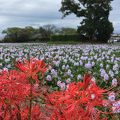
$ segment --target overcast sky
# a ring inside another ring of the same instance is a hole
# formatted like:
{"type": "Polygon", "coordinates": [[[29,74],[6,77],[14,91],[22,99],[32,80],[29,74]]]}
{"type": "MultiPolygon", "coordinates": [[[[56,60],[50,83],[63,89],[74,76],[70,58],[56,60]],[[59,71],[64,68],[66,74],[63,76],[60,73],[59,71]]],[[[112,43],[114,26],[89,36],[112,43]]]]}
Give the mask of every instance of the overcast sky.
{"type": "MultiPolygon", "coordinates": [[[[79,24],[80,23],[80,19],[72,15],[61,20],[62,14],[58,11],[61,5],[61,0],[0,0],[0,31],[8,27],[15,27],[13,26],[21,27],[28,26],[30,25],[36,27],[41,26],[45,24],[54,24],[58,26],[71,27],[77,27],[79,24]]],[[[112,3],[113,10],[112,10],[110,15],[110,19],[113,23],[115,30],[114,32],[120,33],[120,0],[114,0],[112,3]]]]}

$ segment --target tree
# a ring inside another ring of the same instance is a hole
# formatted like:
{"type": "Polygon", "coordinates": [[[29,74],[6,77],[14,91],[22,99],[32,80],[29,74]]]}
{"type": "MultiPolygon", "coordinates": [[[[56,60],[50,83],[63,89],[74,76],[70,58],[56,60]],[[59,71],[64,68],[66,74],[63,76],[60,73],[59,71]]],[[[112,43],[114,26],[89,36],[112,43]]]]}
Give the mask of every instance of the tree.
{"type": "Polygon", "coordinates": [[[31,37],[32,37],[34,33],[35,35],[36,30],[33,28],[29,26],[28,26],[24,28],[15,27],[9,28],[8,27],[5,31],[4,29],[2,33],[5,34],[5,37],[3,41],[6,42],[26,42],[31,41],[31,37]]]}
{"type": "Polygon", "coordinates": [[[47,36],[48,37],[49,37],[53,34],[57,32],[57,27],[55,25],[51,24],[46,24],[48,25],[44,25],[43,28],[46,32],[47,36]]]}
{"type": "Polygon", "coordinates": [[[62,27],[60,31],[61,34],[69,35],[73,34],[77,34],[77,30],[73,28],[68,28],[62,27]]]}
{"type": "Polygon", "coordinates": [[[95,39],[102,42],[107,42],[111,35],[113,31],[113,26],[111,22],[109,20],[109,14],[112,8],[111,7],[111,2],[114,0],[62,0],[62,5],[60,9],[60,10],[63,14],[63,18],[64,17],[68,15],[73,13],[78,17],[79,17],[83,18],[82,23],[81,21],[79,28],[78,26],[78,31],[80,35],[84,35],[90,39],[88,40],[93,40],[95,39]]]}
{"type": "Polygon", "coordinates": [[[4,40],[4,42],[16,42],[18,39],[19,33],[21,30],[21,28],[15,27],[11,28],[7,28],[7,29],[2,31],[3,34],[6,34],[4,40]]]}

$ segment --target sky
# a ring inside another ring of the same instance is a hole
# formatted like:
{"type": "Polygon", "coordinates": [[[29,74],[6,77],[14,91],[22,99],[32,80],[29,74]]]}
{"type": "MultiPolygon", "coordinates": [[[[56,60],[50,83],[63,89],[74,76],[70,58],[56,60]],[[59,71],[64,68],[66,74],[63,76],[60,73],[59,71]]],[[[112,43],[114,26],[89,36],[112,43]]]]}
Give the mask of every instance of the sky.
{"type": "MultiPolygon", "coordinates": [[[[22,27],[29,26],[38,27],[47,24],[55,24],[56,26],[63,27],[72,27],[77,28],[77,25],[78,27],[81,20],[80,18],[76,18],[74,15],[72,15],[65,17],[67,18],[61,19],[62,15],[59,11],[59,9],[61,5],[61,0],[0,0],[0,32],[5,29],[9,27],[22,27]]],[[[113,22],[114,29],[114,33],[120,33],[120,0],[114,0],[112,3],[113,10],[111,11],[110,16],[109,18],[111,22],[113,22]]]]}

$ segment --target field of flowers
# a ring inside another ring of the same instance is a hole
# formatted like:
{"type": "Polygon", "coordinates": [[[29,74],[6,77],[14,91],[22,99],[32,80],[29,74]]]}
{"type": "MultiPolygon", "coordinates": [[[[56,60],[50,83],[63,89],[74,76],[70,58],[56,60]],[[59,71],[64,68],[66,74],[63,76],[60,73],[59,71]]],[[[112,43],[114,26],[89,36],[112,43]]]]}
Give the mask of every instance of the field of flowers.
{"type": "MultiPolygon", "coordinates": [[[[37,61],[37,65],[39,63],[42,69],[40,69],[36,72],[33,73],[34,69],[30,73],[27,77],[18,72],[11,72],[12,75],[17,74],[25,79],[29,78],[30,85],[35,83],[34,87],[37,89],[40,89],[41,93],[46,91],[51,94],[46,98],[48,103],[53,103],[54,108],[64,111],[65,115],[58,115],[59,112],[53,112],[53,115],[50,111],[55,111],[48,105],[50,110],[46,111],[51,113],[52,117],[47,114],[48,118],[34,118],[30,116],[30,111],[25,114],[29,113],[28,114],[28,118],[23,115],[23,119],[20,117],[17,119],[13,117],[11,120],[49,120],[92,120],[111,119],[120,120],[119,112],[120,114],[120,55],[120,45],[57,45],[37,44],[30,44],[16,44],[0,45],[0,79],[5,79],[6,78],[4,74],[6,74],[10,71],[18,70],[26,74],[24,70],[28,70],[25,65],[29,64],[27,67],[32,64],[37,60],[41,60],[45,62],[43,63],[37,61]],[[77,94],[80,100],[83,99],[79,96],[84,96],[84,102],[80,102],[80,106],[83,108],[78,111],[71,104],[77,99],[79,99],[74,96],[77,94]],[[92,101],[86,100],[90,93],[90,95],[92,100],[95,98],[94,103],[93,101],[94,111],[90,106],[88,108],[88,103],[92,101]],[[109,103],[112,109],[108,110],[108,108],[103,108],[108,105],[109,103]],[[59,106],[55,105],[58,104],[68,107],[67,108],[59,106]],[[103,94],[107,94],[109,96],[102,97],[103,94]],[[102,105],[104,101],[104,107],[101,108],[101,103],[102,105]],[[83,115],[81,118],[79,115],[81,112],[83,115]],[[80,95],[77,93],[80,88],[80,95]],[[70,94],[74,98],[76,99],[71,99],[70,94]],[[114,115],[107,115],[111,112],[114,115]],[[70,109],[72,110],[68,112],[66,109],[70,109]],[[75,113],[77,117],[72,117],[75,113]],[[42,73],[43,74],[38,74],[38,71],[42,73]],[[34,79],[34,83],[30,81],[34,79]],[[101,110],[102,112],[99,112],[97,109],[101,110]],[[69,114],[71,113],[71,117],[67,115],[69,114]],[[73,84],[74,82],[79,84],[73,84]],[[106,99],[102,101],[104,97],[106,99]],[[68,101],[69,98],[72,101],[68,101]],[[104,114],[105,111],[105,116],[100,113],[104,114]],[[96,94],[94,93],[96,90],[96,94]],[[85,113],[82,111],[86,111],[85,113]],[[28,62],[33,61],[30,63],[28,62]],[[48,99],[51,98],[51,100],[48,99]]],[[[41,98],[37,97],[37,99],[40,103],[45,102],[41,98]]],[[[23,98],[24,99],[26,93],[30,97],[32,92],[24,93],[23,98]]],[[[11,112],[10,106],[5,105],[7,110],[7,107],[10,114],[11,112]]],[[[36,116],[40,116],[37,113],[38,108],[35,106],[36,116]]],[[[18,86],[22,89],[26,90],[25,86],[18,86]]],[[[0,112],[0,119],[3,120],[1,116],[3,115],[1,111],[0,112]]],[[[1,108],[1,100],[0,103],[1,110],[4,109],[3,105],[1,108]]],[[[10,120],[9,116],[4,120],[10,120]]],[[[32,99],[26,103],[31,103],[32,99]]],[[[34,68],[34,65],[28,69],[34,68]]],[[[18,88],[17,84],[14,90],[18,88]]],[[[0,85],[2,85],[4,83],[0,82],[0,85]]],[[[0,90],[4,90],[1,86],[0,90]]],[[[7,113],[3,114],[7,117],[7,113]]],[[[2,94],[0,91],[0,97],[2,94]]],[[[24,114],[25,110],[22,111],[24,114]]],[[[19,106],[17,106],[19,111],[19,106]]],[[[41,109],[44,111],[44,108],[41,109]]],[[[12,104],[16,104],[15,102],[12,104]]],[[[21,100],[18,101],[21,102],[21,100]]],[[[45,95],[40,95],[43,96],[45,95]]],[[[33,109],[29,106],[30,108],[33,109]]],[[[34,103],[35,104],[35,100],[34,103]]]]}

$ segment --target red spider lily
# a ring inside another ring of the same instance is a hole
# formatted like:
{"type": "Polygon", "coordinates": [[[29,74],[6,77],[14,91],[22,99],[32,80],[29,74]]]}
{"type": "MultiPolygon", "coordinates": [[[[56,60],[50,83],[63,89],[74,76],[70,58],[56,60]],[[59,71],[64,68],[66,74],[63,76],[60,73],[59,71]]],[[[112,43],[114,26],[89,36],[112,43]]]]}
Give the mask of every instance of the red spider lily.
{"type": "Polygon", "coordinates": [[[91,81],[91,78],[89,74],[85,74],[83,79],[84,79],[83,83],[83,87],[86,91],[86,87],[87,89],[91,81]]]}
{"type": "MultiPolygon", "coordinates": [[[[41,111],[42,111],[41,108],[37,105],[32,107],[32,111],[31,120],[49,120],[49,118],[44,115],[41,111]]],[[[27,119],[28,116],[27,117],[28,113],[29,108],[27,107],[21,110],[21,116],[22,120],[28,120],[28,117],[27,119]]]]}
{"type": "MultiPolygon", "coordinates": [[[[0,110],[1,108],[0,115],[0,119],[8,120],[13,119],[11,120],[20,120],[13,117],[16,117],[16,114],[22,114],[19,111],[18,107],[23,106],[23,105],[26,106],[29,99],[31,99],[30,96],[31,85],[29,84],[27,83],[29,83],[27,79],[27,78],[24,73],[13,70],[9,71],[4,72],[6,71],[1,72],[0,77],[0,110]],[[11,117],[12,115],[12,118],[11,117]]],[[[38,96],[38,94],[34,88],[32,88],[32,97],[34,97],[38,96]]]]}
{"type": "Polygon", "coordinates": [[[12,104],[21,103],[19,102],[25,101],[23,100],[27,97],[25,96],[28,96],[30,89],[30,85],[28,84],[24,84],[26,83],[22,81],[26,81],[26,76],[23,75],[23,74],[16,72],[18,71],[13,70],[9,72],[6,72],[6,75],[3,71],[3,74],[0,75],[0,98],[3,103],[12,104]]]}
{"type": "Polygon", "coordinates": [[[47,106],[49,106],[53,107],[53,112],[50,118],[50,120],[57,120],[55,119],[62,120],[91,120],[95,119],[98,120],[102,120],[101,115],[102,113],[107,114],[108,114],[107,112],[103,112],[98,109],[97,107],[103,107],[103,101],[105,100],[104,95],[104,93],[107,91],[100,88],[93,82],[92,81],[90,76],[89,75],[85,75],[84,77],[84,81],[83,82],[73,83],[69,84],[69,87],[64,91],[59,91],[61,92],[56,91],[49,95],[47,100],[48,102],[47,106]]]}
{"type": "Polygon", "coordinates": [[[39,71],[42,75],[43,78],[44,74],[47,70],[46,65],[43,61],[31,58],[30,61],[26,60],[25,59],[23,63],[19,62],[16,63],[16,67],[21,71],[26,74],[28,78],[32,78],[34,80],[38,83],[37,73],[39,73],[39,71]]]}

